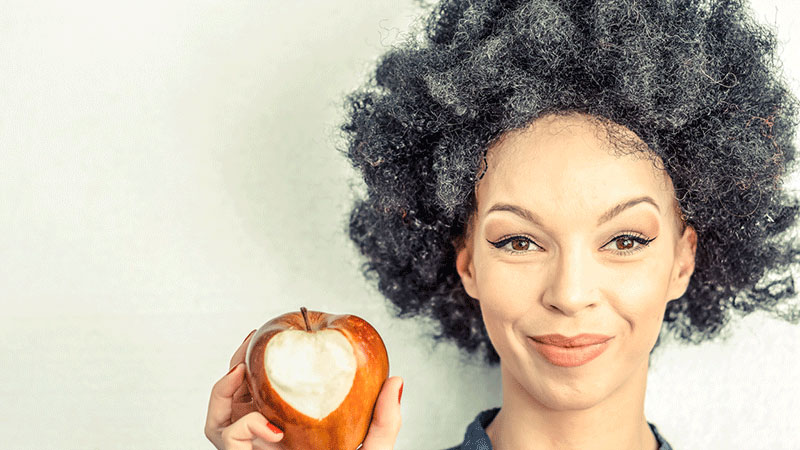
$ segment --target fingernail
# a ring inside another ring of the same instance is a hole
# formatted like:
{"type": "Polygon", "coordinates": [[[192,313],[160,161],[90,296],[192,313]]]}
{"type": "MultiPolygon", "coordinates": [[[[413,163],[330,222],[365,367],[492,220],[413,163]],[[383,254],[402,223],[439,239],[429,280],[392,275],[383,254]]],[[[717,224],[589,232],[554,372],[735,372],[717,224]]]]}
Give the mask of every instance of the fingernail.
{"type": "Polygon", "coordinates": [[[267,425],[270,430],[276,434],[281,434],[282,432],[281,430],[271,423],[267,421],[267,425]]]}
{"type": "Polygon", "coordinates": [[[243,343],[258,330],[256,330],[255,329],[251,331],[246,337],[243,341],[243,343]]]}
{"type": "Polygon", "coordinates": [[[402,398],[403,393],[404,381],[401,385],[398,396],[398,403],[400,403],[402,398]]]}
{"type": "Polygon", "coordinates": [[[227,374],[228,375],[230,375],[232,373],[238,368],[239,364],[234,365],[232,368],[231,368],[227,374]]]}

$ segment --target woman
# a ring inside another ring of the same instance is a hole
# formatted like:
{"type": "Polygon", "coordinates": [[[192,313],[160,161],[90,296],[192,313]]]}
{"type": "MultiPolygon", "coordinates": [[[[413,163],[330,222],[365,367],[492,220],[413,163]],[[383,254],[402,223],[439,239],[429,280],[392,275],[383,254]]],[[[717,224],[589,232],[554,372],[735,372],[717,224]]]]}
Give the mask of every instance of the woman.
{"type": "MultiPolygon", "coordinates": [[[[469,353],[481,352],[489,364],[500,364],[503,383],[503,408],[482,412],[469,427],[460,448],[535,449],[561,448],[666,449],[670,445],[644,417],[643,408],[649,355],[662,329],[692,343],[716,337],[734,311],[768,310],[796,322],[799,313],[785,302],[796,295],[790,271],[796,265],[800,251],[789,233],[796,220],[798,202],[780,189],[784,175],[793,159],[797,104],[776,69],[774,36],[754,22],[741,2],[633,1],[564,2],[532,1],[443,1],[430,17],[424,38],[391,51],[381,59],[373,83],[351,96],[348,156],[367,182],[367,196],[352,210],[350,234],[368,261],[368,271],[400,316],[432,317],[440,323],[440,338],[450,340],[469,353]]],[[[214,388],[206,432],[219,448],[256,447],[281,440],[256,412],[229,425],[231,397],[243,378],[240,364],[214,388]]],[[[400,425],[399,408],[400,379],[392,377],[383,388],[364,450],[391,448],[400,425]]]]}

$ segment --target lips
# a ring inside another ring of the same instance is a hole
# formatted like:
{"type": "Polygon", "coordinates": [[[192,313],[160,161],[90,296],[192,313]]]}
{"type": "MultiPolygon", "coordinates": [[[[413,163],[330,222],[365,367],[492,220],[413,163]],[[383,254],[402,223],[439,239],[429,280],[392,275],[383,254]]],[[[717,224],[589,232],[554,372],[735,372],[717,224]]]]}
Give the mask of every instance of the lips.
{"type": "Polygon", "coordinates": [[[576,367],[586,364],[599,356],[609,347],[609,341],[614,337],[597,334],[583,334],[572,337],[568,337],[558,334],[550,334],[530,337],[530,342],[539,354],[552,364],[561,367],[576,367]]]}

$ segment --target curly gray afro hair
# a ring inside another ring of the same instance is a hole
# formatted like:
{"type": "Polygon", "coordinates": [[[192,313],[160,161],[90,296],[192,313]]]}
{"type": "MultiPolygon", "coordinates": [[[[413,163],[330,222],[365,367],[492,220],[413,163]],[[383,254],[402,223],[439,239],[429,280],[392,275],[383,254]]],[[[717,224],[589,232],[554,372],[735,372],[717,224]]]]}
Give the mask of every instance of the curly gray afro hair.
{"type": "Polygon", "coordinates": [[[355,203],[350,218],[349,235],[366,258],[365,272],[392,303],[397,316],[431,318],[437,325],[437,340],[451,340],[468,353],[481,351],[491,365],[499,360],[487,336],[477,303],[466,295],[456,271],[454,243],[458,243],[475,208],[474,191],[488,146],[505,132],[521,128],[548,113],[579,112],[630,128],[640,137],[673,180],[682,217],[698,233],[697,267],[685,296],[668,304],[663,327],[683,340],[696,343],[717,336],[735,309],[743,313],[764,309],[796,323],[800,317],[792,273],[800,260],[800,248],[792,238],[799,202],[782,189],[783,177],[794,167],[797,102],[780,75],[774,34],[754,21],[745,4],[736,0],[445,0],[434,8],[421,36],[385,53],[371,81],[348,97],[349,116],[342,128],[348,141],[347,156],[366,181],[366,195],[355,203]]]}

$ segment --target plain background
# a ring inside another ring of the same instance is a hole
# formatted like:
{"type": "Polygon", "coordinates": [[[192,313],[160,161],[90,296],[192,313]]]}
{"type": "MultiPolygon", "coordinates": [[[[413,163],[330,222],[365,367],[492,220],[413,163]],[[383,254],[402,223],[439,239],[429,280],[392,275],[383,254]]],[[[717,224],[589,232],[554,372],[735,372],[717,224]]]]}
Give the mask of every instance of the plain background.
{"type": "MultiPolygon", "coordinates": [[[[358,313],[381,331],[389,352],[392,374],[404,376],[403,425],[396,449],[438,449],[461,442],[465,427],[480,410],[500,405],[499,371],[463,362],[454,346],[431,346],[423,323],[391,319],[381,295],[360,275],[360,260],[345,234],[347,213],[359,181],[339,152],[343,96],[366,79],[378,55],[403,38],[420,9],[411,1],[218,1],[20,1],[0,3],[0,379],[0,447],[11,449],[167,449],[212,448],[202,433],[210,388],[227,370],[229,357],[249,331],[276,315],[305,306],[323,311],[358,313]]],[[[727,341],[687,347],[667,342],[655,355],[648,384],[647,416],[677,449],[799,449],[797,406],[800,402],[800,328],[755,313],[729,327],[727,341]]],[[[759,0],[754,6],[760,19],[778,27],[785,70],[800,93],[800,9],[794,1],[759,0]]]]}

